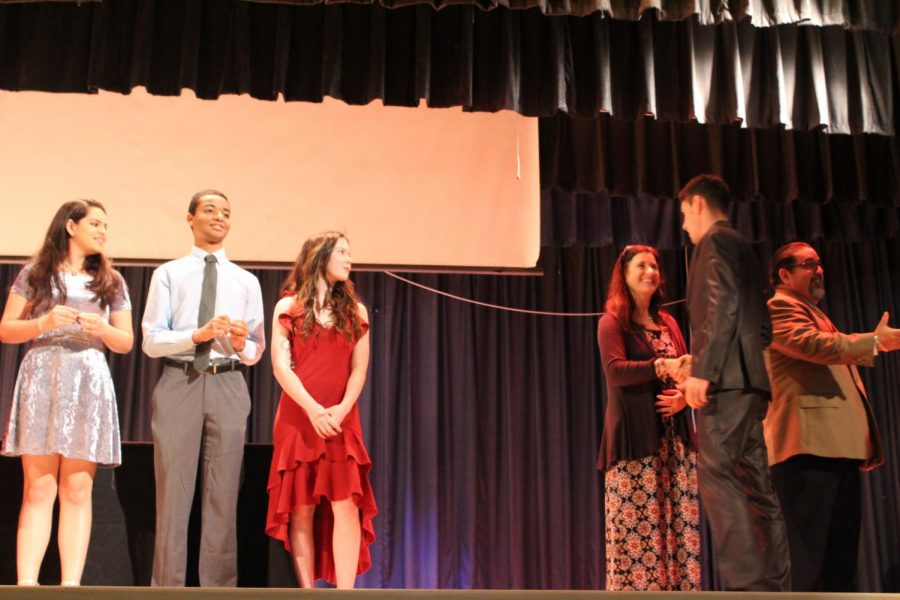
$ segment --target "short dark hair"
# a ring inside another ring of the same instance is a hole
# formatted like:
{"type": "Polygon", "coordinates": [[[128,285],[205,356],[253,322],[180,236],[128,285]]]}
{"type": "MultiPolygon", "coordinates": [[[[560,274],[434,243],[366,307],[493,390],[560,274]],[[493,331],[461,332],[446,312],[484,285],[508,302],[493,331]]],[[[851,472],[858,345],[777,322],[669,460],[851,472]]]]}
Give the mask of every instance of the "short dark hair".
{"type": "Polygon", "coordinates": [[[729,212],[731,201],[731,196],[729,188],[726,182],[720,176],[709,174],[700,174],[688,181],[679,193],[678,197],[681,202],[686,202],[691,203],[691,196],[695,195],[699,195],[703,197],[711,208],[725,214],[729,212]]]}
{"type": "Polygon", "coordinates": [[[191,214],[196,214],[197,207],[203,197],[211,195],[219,196],[226,200],[230,205],[230,202],[227,197],[223,192],[213,189],[206,189],[198,192],[193,195],[190,201],[188,211],[191,214]]]}
{"type": "Polygon", "coordinates": [[[788,268],[794,264],[794,257],[801,248],[813,248],[810,244],[800,241],[796,241],[784,245],[774,252],[770,262],[769,269],[770,283],[773,289],[782,284],[780,279],[779,272],[782,268],[788,268]]]}

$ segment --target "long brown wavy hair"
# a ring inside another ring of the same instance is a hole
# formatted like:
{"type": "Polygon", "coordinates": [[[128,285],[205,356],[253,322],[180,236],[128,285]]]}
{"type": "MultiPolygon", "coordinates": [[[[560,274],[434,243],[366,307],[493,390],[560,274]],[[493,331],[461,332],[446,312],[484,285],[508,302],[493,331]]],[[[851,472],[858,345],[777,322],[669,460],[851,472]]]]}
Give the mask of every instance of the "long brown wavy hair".
{"type": "MultiPolygon", "coordinates": [[[[33,292],[30,312],[35,313],[43,309],[49,309],[52,305],[65,303],[67,296],[66,286],[60,273],[61,265],[68,259],[69,241],[70,236],[66,228],[67,223],[70,219],[77,223],[86,216],[90,208],[98,208],[106,214],[106,209],[100,202],[88,199],[65,202],[57,211],[47,231],[43,245],[33,260],[32,267],[28,277],[28,283],[33,292]],[[59,290],[59,298],[56,303],[53,299],[53,289],[59,290]]],[[[94,293],[94,301],[99,301],[101,308],[105,308],[112,303],[122,284],[122,280],[112,268],[110,260],[101,253],[85,256],[84,270],[93,277],[86,287],[94,293]]]]}
{"type": "Polygon", "coordinates": [[[305,241],[292,269],[282,288],[284,295],[294,295],[293,314],[302,316],[298,333],[304,341],[313,330],[316,321],[315,312],[325,306],[330,307],[335,329],[350,341],[357,339],[363,335],[363,328],[358,306],[359,300],[353,284],[350,280],[336,282],[326,293],[323,306],[317,306],[316,280],[320,277],[325,278],[327,264],[338,241],[347,238],[339,232],[330,231],[313,236],[305,241]]]}
{"type": "MultiPolygon", "coordinates": [[[[625,276],[628,266],[635,256],[641,253],[651,253],[659,264],[659,253],[654,247],[643,245],[631,245],[624,248],[614,265],[605,306],[605,311],[616,317],[622,327],[629,331],[634,331],[634,323],[633,319],[635,308],[634,298],[627,284],[625,276]]],[[[661,308],[665,298],[665,278],[660,270],[659,285],[651,298],[649,309],[653,321],[659,323],[661,314],[666,312],[661,308]]]]}

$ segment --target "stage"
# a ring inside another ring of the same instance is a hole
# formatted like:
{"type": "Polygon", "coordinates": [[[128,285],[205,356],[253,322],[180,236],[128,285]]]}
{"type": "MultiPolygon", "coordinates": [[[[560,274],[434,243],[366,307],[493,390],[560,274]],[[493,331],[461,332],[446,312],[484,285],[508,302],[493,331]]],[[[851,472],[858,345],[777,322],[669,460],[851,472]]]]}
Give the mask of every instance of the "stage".
{"type": "MultiPolygon", "coordinates": [[[[542,591],[528,590],[355,590],[350,591],[327,589],[303,590],[281,588],[277,589],[253,588],[227,589],[120,587],[98,587],[64,588],[49,586],[34,588],[0,587],[0,598],[15,600],[60,600],[64,599],[83,600],[89,599],[104,600],[131,598],[142,600],[164,600],[187,597],[195,600],[208,599],[258,600],[284,598],[326,598],[330,600],[557,600],[614,600],[618,599],[669,600],[676,596],[680,600],[721,600],[737,598],[744,600],[768,600],[780,598],[795,600],[845,600],[849,594],[798,593],[701,592],[697,593],[665,592],[622,592],[559,590],[542,591]]],[[[853,594],[852,598],[860,600],[880,600],[900,597],[900,594],[853,594]]]]}
{"type": "MultiPolygon", "coordinates": [[[[619,598],[639,598],[643,600],[673,599],[673,592],[609,592],[602,590],[363,589],[346,591],[324,588],[303,591],[295,588],[288,557],[279,543],[269,539],[262,530],[266,499],[263,481],[271,454],[271,446],[250,444],[245,448],[244,483],[241,489],[239,519],[239,588],[154,588],[149,586],[153,542],[154,492],[152,469],[152,447],[148,444],[124,444],[123,451],[128,460],[117,470],[99,470],[94,490],[95,515],[92,539],[82,588],[59,587],[58,557],[54,532],[41,573],[42,586],[20,588],[10,584],[15,581],[15,543],[0,545],[0,596],[1,600],[78,599],[112,600],[122,598],[137,598],[143,600],[184,598],[245,600],[271,598],[301,598],[431,600],[613,600],[619,598]]],[[[1,503],[0,539],[14,540],[21,481],[19,461],[0,457],[0,480],[6,481],[9,492],[1,503]]],[[[677,597],[682,600],[751,599],[789,598],[803,600],[844,600],[848,594],[818,593],[678,592],[677,597]]],[[[194,514],[189,542],[188,585],[197,586],[196,565],[199,515],[194,514]]],[[[852,594],[860,600],[900,598],[900,594],[852,594]]]]}

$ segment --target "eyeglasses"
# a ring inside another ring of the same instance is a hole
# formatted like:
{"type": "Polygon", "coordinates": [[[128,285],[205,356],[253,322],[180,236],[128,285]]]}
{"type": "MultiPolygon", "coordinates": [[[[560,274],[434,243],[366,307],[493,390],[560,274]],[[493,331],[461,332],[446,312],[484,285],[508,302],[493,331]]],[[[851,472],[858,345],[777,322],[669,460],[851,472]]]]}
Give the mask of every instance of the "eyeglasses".
{"type": "Polygon", "coordinates": [[[823,266],[821,260],[812,259],[808,259],[803,261],[789,266],[788,269],[793,269],[799,267],[810,271],[814,271],[823,266]]]}

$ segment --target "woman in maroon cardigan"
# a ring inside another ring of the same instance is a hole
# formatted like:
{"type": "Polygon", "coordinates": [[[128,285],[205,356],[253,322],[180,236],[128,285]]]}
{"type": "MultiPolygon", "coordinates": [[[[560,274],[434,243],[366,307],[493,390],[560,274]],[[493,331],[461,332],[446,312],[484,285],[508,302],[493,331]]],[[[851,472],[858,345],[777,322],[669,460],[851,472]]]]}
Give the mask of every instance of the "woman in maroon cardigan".
{"type": "Polygon", "coordinates": [[[684,400],[669,375],[685,365],[686,348],[677,322],[660,307],[664,297],[664,279],[659,271],[657,250],[648,246],[627,246],[619,256],[612,275],[604,315],[599,321],[598,340],[608,394],[598,468],[605,471],[607,590],[700,590],[700,561],[699,510],[696,471],[696,451],[691,442],[689,417],[684,400]]]}

